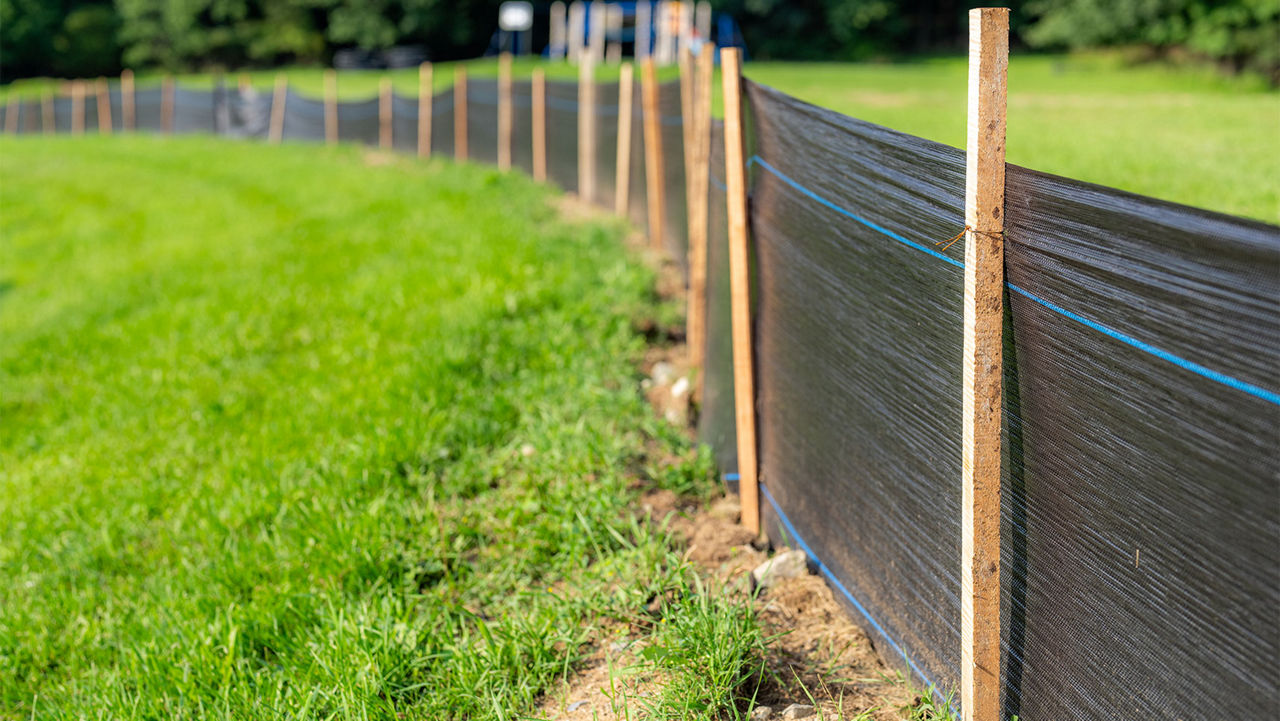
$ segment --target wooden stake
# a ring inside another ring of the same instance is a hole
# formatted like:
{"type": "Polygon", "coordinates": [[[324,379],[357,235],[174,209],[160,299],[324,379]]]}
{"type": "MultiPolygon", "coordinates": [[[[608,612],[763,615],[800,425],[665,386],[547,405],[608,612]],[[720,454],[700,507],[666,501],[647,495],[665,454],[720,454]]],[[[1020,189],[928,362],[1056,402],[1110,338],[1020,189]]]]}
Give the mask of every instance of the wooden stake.
{"type": "Polygon", "coordinates": [[[326,143],[332,145],[338,143],[339,133],[337,110],[337,76],[335,70],[331,69],[325,71],[324,80],[324,107],[326,143]]]}
{"type": "MultiPolygon", "coordinates": [[[[690,163],[687,179],[689,190],[688,223],[689,251],[689,284],[687,317],[688,339],[691,367],[701,370],[705,349],[705,324],[708,228],[709,214],[708,201],[710,170],[710,138],[712,91],[715,49],[711,44],[703,44],[696,65],[696,70],[691,83],[692,119],[690,163]]],[[[701,382],[695,388],[695,397],[700,397],[701,382]]]]}
{"type": "Polygon", "coordinates": [[[136,102],[133,71],[129,69],[124,69],[121,74],[120,83],[121,91],[122,125],[122,131],[134,131],[136,127],[136,102]]]}
{"type": "Polygon", "coordinates": [[[633,67],[631,63],[623,63],[620,70],[619,93],[619,111],[618,118],[615,193],[615,211],[619,216],[626,217],[629,211],[631,145],[633,106],[633,67]]]}
{"type": "Polygon", "coordinates": [[[744,148],[741,100],[740,53],[739,48],[725,48],[721,53],[723,91],[729,255],[731,294],[731,317],[735,394],[735,407],[742,524],[756,535],[760,532],[760,519],[755,421],[755,406],[751,328],[744,148]]]}
{"type": "Polygon", "coordinates": [[[98,121],[98,129],[100,134],[110,135],[113,129],[111,113],[111,107],[108,82],[105,77],[99,77],[96,82],[95,91],[97,101],[98,121]]]}
{"type": "Polygon", "coordinates": [[[497,158],[499,170],[510,170],[511,164],[513,139],[512,116],[512,57],[510,53],[502,53],[499,58],[498,117],[498,141],[497,158]]]}
{"type": "Polygon", "coordinates": [[[664,167],[655,58],[651,55],[644,60],[642,66],[642,91],[643,133],[645,145],[645,169],[649,233],[651,249],[661,253],[664,248],[664,227],[666,216],[664,167]]]}
{"type": "Polygon", "coordinates": [[[54,96],[52,90],[47,90],[43,93],[42,100],[42,131],[47,134],[56,132],[56,122],[54,96]]]}
{"type": "Polygon", "coordinates": [[[455,69],[454,106],[454,133],[455,159],[461,162],[468,159],[468,141],[467,134],[468,130],[467,105],[467,74],[466,67],[460,64],[455,69]]]}
{"type": "Polygon", "coordinates": [[[584,53],[579,63],[578,110],[578,192],[580,198],[588,202],[594,201],[596,193],[596,121],[594,67],[594,57],[589,53],[584,53]]]}
{"type": "Polygon", "coordinates": [[[533,73],[531,90],[532,96],[532,146],[533,176],[536,181],[543,182],[547,181],[546,154],[546,84],[545,71],[541,68],[536,68],[533,73]]]}
{"type": "Polygon", "coordinates": [[[269,130],[269,142],[273,144],[281,144],[283,137],[283,129],[287,103],[288,85],[287,76],[283,73],[278,73],[275,80],[271,110],[269,130]]]}
{"type": "Polygon", "coordinates": [[[682,150],[684,167],[686,175],[686,203],[692,190],[687,181],[690,172],[692,141],[693,120],[692,115],[693,61],[690,49],[686,46],[679,49],[678,56],[679,83],[681,95],[681,110],[682,150]]]}
{"type": "Polygon", "coordinates": [[[19,118],[21,101],[15,95],[11,95],[8,100],[6,107],[4,130],[5,134],[16,134],[19,126],[18,122],[19,118]]]}
{"type": "Polygon", "coordinates": [[[390,78],[384,78],[380,81],[379,92],[379,147],[384,150],[391,150],[393,138],[392,115],[392,87],[390,78]]]}
{"type": "Polygon", "coordinates": [[[962,662],[961,709],[966,721],[998,721],[1000,717],[1000,598],[1002,351],[1004,265],[1003,237],[1009,9],[981,8],[969,11],[970,28],[967,135],[965,284],[964,305],[962,500],[962,662]]]}
{"type": "Polygon", "coordinates": [[[434,95],[433,86],[433,68],[430,62],[423,62],[419,69],[418,127],[417,152],[419,157],[426,158],[430,156],[431,149],[432,116],[434,95]]]}
{"type": "Polygon", "coordinates": [[[73,136],[81,135],[84,131],[85,119],[85,87],[83,81],[72,81],[71,91],[72,97],[72,119],[71,132],[73,136]]]}
{"type": "MultiPolygon", "coordinates": [[[[161,124],[162,132],[168,134],[172,134],[174,129],[175,84],[171,76],[166,75],[162,81],[161,116],[161,124]]],[[[73,123],[75,115],[73,108],[73,123]]]]}

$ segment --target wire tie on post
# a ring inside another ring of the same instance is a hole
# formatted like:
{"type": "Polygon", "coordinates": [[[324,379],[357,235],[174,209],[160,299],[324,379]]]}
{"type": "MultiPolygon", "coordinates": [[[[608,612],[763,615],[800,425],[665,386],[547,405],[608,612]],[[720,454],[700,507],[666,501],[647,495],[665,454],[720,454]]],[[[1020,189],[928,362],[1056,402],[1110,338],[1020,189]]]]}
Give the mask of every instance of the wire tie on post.
{"type": "Polygon", "coordinates": [[[1003,232],[978,231],[967,225],[959,233],[945,240],[936,242],[934,246],[944,246],[939,250],[944,252],[961,239],[968,232],[972,232],[989,237],[999,238],[1003,238],[1003,232]]]}

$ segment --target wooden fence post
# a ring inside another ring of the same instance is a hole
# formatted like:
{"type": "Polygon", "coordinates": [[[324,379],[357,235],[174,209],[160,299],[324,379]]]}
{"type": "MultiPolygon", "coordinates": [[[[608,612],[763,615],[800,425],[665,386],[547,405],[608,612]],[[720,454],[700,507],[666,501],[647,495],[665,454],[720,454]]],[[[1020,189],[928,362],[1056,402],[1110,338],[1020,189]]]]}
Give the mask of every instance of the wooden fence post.
{"type": "Polygon", "coordinates": [[[17,134],[19,127],[19,118],[21,102],[19,98],[15,95],[10,95],[6,105],[4,128],[5,134],[17,134]]]}
{"type": "Polygon", "coordinates": [[[617,129],[617,144],[615,190],[615,211],[619,216],[626,217],[629,211],[631,144],[633,109],[633,67],[630,62],[621,64],[619,86],[619,109],[617,129]]]}
{"type": "Polygon", "coordinates": [[[532,98],[532,146],[533,176],[536,181],[545,182],[547,178],[546,157],[546,79],[544,69],[538,68],[533,71],[531,90],[532,98]]]}
{"type": "Polygon", "coordinates": [[[380,81],[379,94],[379,147],[384,150],[391,150],[393,138],[392,113],[392,87],[390,78],[384,78],[380,81]]]}
{"type": "Polygon", "coordinates": [[[755,420],[755,404],[750,309],[749,267],[743,126],[741,100],[740,49],[726,48],[721,51],[728,223],[728,235],[731,295],[731,317],[735,394],[735,408],[742,524],[756,535],[760,532],[760,518],[755,420]]]}
{"type": "Polygon", "coordinates": [[[42,131],[47,134],[56,132],[56,123],[54,97],[52,90],[46,90],[42,96],[42,131]]]}
{"type": "Polygon", "coordinates": [[[651,54],[642,63],[642,108],[643,134],[645,146],[645,169],[649,232],[651,249],[661,253],[664,248],[664,226],[666,217],[664,165],[655,60],[651,54]]]}
{"type": "Polygon", "coordinates": [[[283,137],[283,129],[287,103],[288,87],[287,76],[283,73],[278,73],[275,80],[271,110],[269,130],[269,142],[273,144],[281,144],[283,137]]]}
{"type": "MultiPolygon", "coordinates": [[[[714,68],[715,47],[708,43],[702,46],[691,82],[692,119],[690,163],[687,178],[689,190],[688,223],[689,251],[689,283],[687,317],[688,341],[691,367],[698,370],[702,369],[705,346],[705,326],[708,226],[709,217],[708,198],[710,178],[710,142],[712,87],[714,68]]],[[[702,382],[695,385],[695,397],[700,397],[702,382]]]]}
{"type": "Polygon", "coordinates": [[[418,125],[417,152],[419,157],[426,158],[430,156],[431,148],[432,117],[434,92],[433,87],[433,68],[430,62],[423,62],[419,68],[418,109],[418,125]]]}
{"type": "Polygon", "coordinates": [[[969,55],[965,224],[966,230],[964,304],[962,498],[962,664],[961,709],[966,721],[999,721],[1000,717],[1000,600],[1002,352],[1004,270],[1003,235],[1009,9],[981,8],[969,11],[969,55]]]}
{"type": "MultiPolygon", "coordinates": [[[[162,132],[166,134],[170,134],[174,133],[175,87],[173,76],[165,75],[162,81],[161,114],[161,124],[162,132]]],[[[75,113],[73,111],[73,123],[75,113]]]]}
{"type": "Polygon", "coordinates": [[[594,68],[594,59],[590,52],[584,52],[579,62],[578,111],[578,193],[580,198],[589,203],[595,200],[597,162],[596,161],[596,114],[594,68]]]}
{"type": "Polygon", "coordinates": [[[686,46],[682,46],[678,52],[679,85],[681,96],[681,119],[683,163],[686,175],[686,203],[691,190],[687,181],[691,167],[692,133],[694,125],[692,111],[693,106],[692,93],[694,82],[692,77],[693,73],[693,60],[691,50],[686,46]]]}
{"type": "Polygon", "coordinates": [[[133,71],[129,69],[124,69],[121,74],[120,81],[121,94],[122,126],[122,131],[134,131],[136,127],[136,102],[133,71]]]}
{"type": "Polygon", "coordinates": [[[465,65],[460,64],[455,67],[454,103],[454,130],[455,160],[462,162],[468,160],[468,147],[467,88],[467,73],[465,65]]]}
{"type": "Polygon", "coordinates": [[[74,80],[71,86],[72,104],[71,133],[74,137],[83,134],[85,122],[85,89],[83,81],[74,80]]]}
{"type": "Polygon", "coordinates": [[[95,91],[97,103],[98,119],[98,128],[100,134],[111,135],[113,128],[111,113],[111,107],[108,82],[105,77],[99,77],[96,82],[95,91]]]}
{"type": "Polygon", "coordinates": [[[324,73],[324,110],[326,143],[332,145],[338,143],[339,133],[337,110],[337,77],[336,70],[330,69],[324,73]]]}
{"type": "Polygon", "coordinates": [[[499,170],[510,170],[511,164],[513,139],[512,116],[512,57],[510,53],[502,53],[499,58],[498,103],[498,138],[497,159],[499,170]]]}

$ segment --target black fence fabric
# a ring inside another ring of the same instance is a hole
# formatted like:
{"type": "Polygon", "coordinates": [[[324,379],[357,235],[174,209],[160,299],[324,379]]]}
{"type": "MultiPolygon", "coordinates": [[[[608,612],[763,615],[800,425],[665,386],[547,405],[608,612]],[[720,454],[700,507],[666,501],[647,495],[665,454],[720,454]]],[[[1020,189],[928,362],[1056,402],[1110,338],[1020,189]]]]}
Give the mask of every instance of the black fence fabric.
{"type": "MultiPolygon", "coordinates": [[[[1280,247],[1280,228],[1191,209],[1009,166],[1006,187],[1005,459],[1003,485],[1004,715],[1026,718],[1270,718],[1280,709],[1280,247]]],[[[961,151],[820,109],[746,81],[756,405],[764,522],[772,538],[804,548],[889,662],[945,693],[960,682],[961,398],[963,239],[945,252],[934,244],[963,228],[964,157],[961,151]]],[[[712,124],[706,333],[697,429],[732,485],[737,467],[722,124],[712,124]]],[[[173,130],[250,137],[267,135],[274,97],[221,87],[174,91],[173,130]]],[[[669,82],[659,88],[668,253],[684,267],[688,245],[680,86],[669,82]]],[[[550,180],[570,192],[578,187],[578,86],[572,82],[547,83],[547,164],[550,180]]],[[[597,204],[614,207],[618,86],[597,85],[597,204]]],[[[467,89],[469,157],[497,161],[497,82],[474,78],[467,89]]],[[[641,89],[632,97],[629,215],[642,228],[648,221],[641,89]]],[[[324,103],[289,91],[283,116],[284,140],[325,140],[324,103]]],[[[512,165],[532,172],[531,88],[527,80],[513,83],[512,165]]],[[[378,100],[337,104],[340,140],[379,143],[378,100]]],[[[432,97],[431,153],[454,156],[454,92],[432,97]]],[[[392,141],[397,150],[416,153],[418,98],[393,96],[392,141]]],[[[0,106],[0,128],[43,133],[43,108],[37,100],[0,106]]],[[[135,93],[136,128],[162,130],[162,89],[146,86],[135,93]]],[[[71,130],[71,100],[60,96],[52,102],[56,132],[71,130]]],[[[84,133],[97,132],[97,102],[92,93],[84,103],[84,133]]],[[[112,90],[112,127],[120,127],[119,91],[112,90]]]]}
{"type": "Polygon", "coordinates": [[[723,123],[717,120],[711,126],[710,181],[709,185],[706,308],[706,326],[710,331],[705,340],[697,437],[713,449],[718,465],[731,486],[735,486],[738,471],[731,325],[731,296],[728,253],[727,189],[724,182],[724,154],[723,123]]]}
{"type": "MultiPolygon", "coordinates": [[[[756,254],[756,359],[760,476],[769,493],[772,537],[790,536],[779,514],[800,530],[810,550],[844,586],[856,613],[875,621],[872,630],[892,656],[909,658],[921,676],[945,689],[959,685],[960,449],[963,270],[955,260],[932,250],[932,241],[953,235],[963,224],[964,157],[960,151],[838,115],[747,82],[755,153],[751,157],[751,228],[756,254]]],[[[711,326],[712,338],[729,329],[711,326]]]]}
{"type": "Polygon", "coordinates": [[[472,160],[493,165],[497,163],[498,129],[498,84],[496,79],[469,79],[467,88],[468,116],[468,156],[472,160]]]}
{"type": "Polygon", "coordinates": [[[1006,341],[1006,524],[1005,604],[1012,624],[1006,643],[1006,707],[1028,718],[1102,718],[1123,710],[1134,718],[1265,718],[1280,712],[1280,489],[1280,366],[1280,229],[1191,209],[1010,166],[1007,178],[1006,254],[1010,321],[1006,341]]]}

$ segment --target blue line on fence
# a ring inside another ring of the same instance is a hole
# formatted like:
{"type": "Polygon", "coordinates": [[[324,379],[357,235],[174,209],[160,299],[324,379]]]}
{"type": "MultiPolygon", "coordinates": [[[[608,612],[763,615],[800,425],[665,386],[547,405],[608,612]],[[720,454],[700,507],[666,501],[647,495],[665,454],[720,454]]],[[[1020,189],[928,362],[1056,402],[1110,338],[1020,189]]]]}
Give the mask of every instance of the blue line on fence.
{"type": "Polygon", "coordinates": [[[1020,294],[1051,310],[1104,334],[1202,376],[1275,404],[1280,406],[1280,395],[1192,362],[1120,332],[1109,328],[1056,305],[1029,292],[1016,285],[1007,283],[1010,290],[1020,294]]]}
{"type": "Polygon", "coordinates": [[[755,154],[747,163],[748,168],[754,164],[758,164],[768,170],[784,182],[803,194],[823,205],[901,243],[958,267],[963,268],[963,263],[918,243],[912,241],[867,219],[837,205],[797,182],[774,167],[762,158],[755,154]]]}
{"type": "Polygon", "coordinates": [[[764,496],[772,507],[790,535],[798,545],[815,564],[820,573],[824,575],[832,586],[842,594],[910,666],[913,671],[933,690],[938,689],[927,675],[919,668],[903,649],[871,615],[868,611],[807,544],[776,501],[765,484],[759,484],[764,496]]]}
{"type": "MultiPolygon", "coordinates": [[[[1276,405],[1280,405],[1280,394],[1273,392],[1200,365],[1121,332],[1115,330],[1058,306],[1015,285],[1006,283],[1010,290],[1026,297],[1059,314],[1124,343],[1209,379],[1249,394],[1276,405]]],[[[890,238],[962,269],[963,263],[904,237],[835,204],[799,183],[775,168],[757,155],[748,160],[748,166],[758,164],[799,192],[824,206],[850,218],[890,238]]]]}

